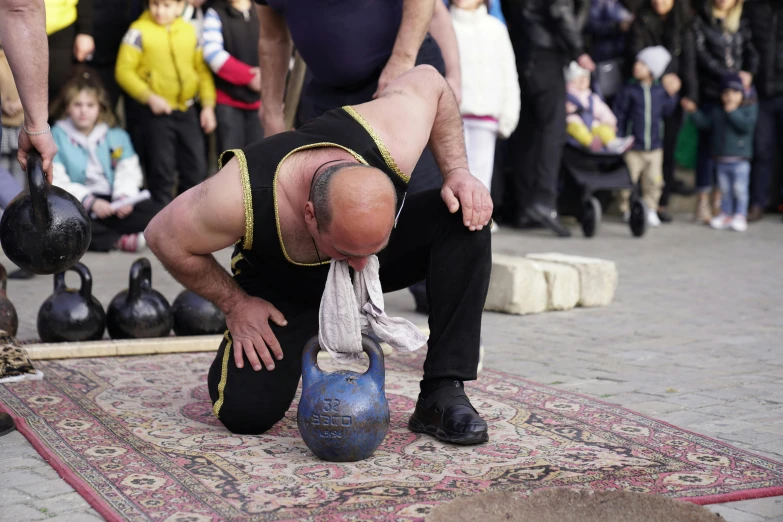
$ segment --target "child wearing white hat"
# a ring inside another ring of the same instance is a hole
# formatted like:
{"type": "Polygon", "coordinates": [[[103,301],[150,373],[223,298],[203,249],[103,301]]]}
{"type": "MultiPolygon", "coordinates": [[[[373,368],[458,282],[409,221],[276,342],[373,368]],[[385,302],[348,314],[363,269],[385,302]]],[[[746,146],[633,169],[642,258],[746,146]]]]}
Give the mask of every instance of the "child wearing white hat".
{"type": "MultiPolygon", "coordinates": [[[[659,227],[661,223],[657,213],[658,205],[663,185],[663,119],[673,113],[676,108],[679,96],[670,96],[659,82],[671,59],[671,55],[664,46],[654,46],[646,48],[639,52],[633,70],[633,77],[619,93],[615,101],[614,111],[618,120],[618,134],[636,137],[632,149],[625,153],[624,158],[634,184],[641,179],[643,198],[648,210],[648,224],[659,227]]],[[[621,191],[620,208],[627,220],[630,214],[629,209],[630,191],[621,191]]]]}

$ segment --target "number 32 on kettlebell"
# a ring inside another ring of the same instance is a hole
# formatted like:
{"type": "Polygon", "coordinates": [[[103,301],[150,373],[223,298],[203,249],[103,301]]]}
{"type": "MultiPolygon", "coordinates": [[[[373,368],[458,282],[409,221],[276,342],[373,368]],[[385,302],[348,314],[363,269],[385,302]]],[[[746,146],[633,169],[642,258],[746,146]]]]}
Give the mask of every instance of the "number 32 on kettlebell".
{"type": "Polygon", "coordinates": [[[340,402],[339,399],[327,399],[329,398],[323,400],[324,405],[322,410],[327,413],[332,412],[337,414],[339,406],[340,402]]]}

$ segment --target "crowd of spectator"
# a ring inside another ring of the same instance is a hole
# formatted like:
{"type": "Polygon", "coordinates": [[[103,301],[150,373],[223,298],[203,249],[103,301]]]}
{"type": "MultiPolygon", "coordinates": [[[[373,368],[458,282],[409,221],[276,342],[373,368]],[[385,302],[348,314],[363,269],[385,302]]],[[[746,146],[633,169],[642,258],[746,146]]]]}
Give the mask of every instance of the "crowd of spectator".
{"type": "MultiPolygon", "coordinates": [[[[52,133],[60,150],[54,160],[54,182],[78,198],[93,217],[92,251],[144,249],[143,230],[154,214],[179,194],[203,181],[215,165],[208,165],[211,145],[219,154],[285,130],[283,97],[294,47],[308,67],[294,125],[300,125],[336,107],[370,101],[399,75],[419,64],[430,64],[446,77],[461,105],[470,170],[491,189],[495,172],[496,217],[513,228],[547,227],[563,237],[571,234],[558,217],[559,175],[565,146],[623,156],[633,181],[640,185],[653,227],[673,219],[668,209],[671,194],[696,194],[695,220],[715,228],[741,230],[762,217],[778,180],[775,153],[783,119],[783,2],[762,0],[398,0],[390,2],[257,0],[45,0],[50,57],[49,82],[52,133]],[[698,131],[695,188],[675,177],[678,146],[698,131]],[[615,88],[603,93],[600,74],[615,71],[615,88]]],[[[3,138],[0,150],[0,208],[22,189],[25,179],[14,159],[23,113],[10,71],[0,48],[3,138]]],[[[441,177],[431,153],[425,150],[412,178],[411,192],[438,187],[441,177]]],[[[411,288],[422,308],[426,304],[426,286],[411,288]]],[[[619,208],[628,218],[628,191],[618,194],[619,208]]]]}

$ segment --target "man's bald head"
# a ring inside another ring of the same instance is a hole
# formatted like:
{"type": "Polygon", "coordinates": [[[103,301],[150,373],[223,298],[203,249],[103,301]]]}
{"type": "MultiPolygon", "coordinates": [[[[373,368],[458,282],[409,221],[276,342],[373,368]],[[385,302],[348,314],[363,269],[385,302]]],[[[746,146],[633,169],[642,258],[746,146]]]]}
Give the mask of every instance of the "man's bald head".
{"type": "Polygon", "coordinates": [[[311,197],[319,231],[329,231],[334,233],[353,232],[374,236],[383,231],[387,235],[393,225],[396,207],[396,193],[393,184],[387,175],[378,169],[355,163],[338,163],[323,170],[314,180],[311,197]]]}

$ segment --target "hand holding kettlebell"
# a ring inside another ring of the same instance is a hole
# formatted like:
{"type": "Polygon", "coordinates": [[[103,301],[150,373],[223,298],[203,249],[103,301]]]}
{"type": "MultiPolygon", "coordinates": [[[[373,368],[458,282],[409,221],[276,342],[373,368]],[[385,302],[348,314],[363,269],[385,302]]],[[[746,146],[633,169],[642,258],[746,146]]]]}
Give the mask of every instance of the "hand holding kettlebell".
{"type": "Polygon", "coordinates": [[[283,359],[283,353],[279,343],[269,324],[270,320],[279,326],[286,326],[287,322],[282,313],[269,302],[256,297],[247,296],[233,306],[226,315],[227,326],[232,335],[235,363],[238,369],[244,366],[243,351],[254,370],[260,371],[262,367],[259,358],[263,361],[265,368],[270,371],[274,369],[274,363],[272,355],[278,360],[283,359]]]}

